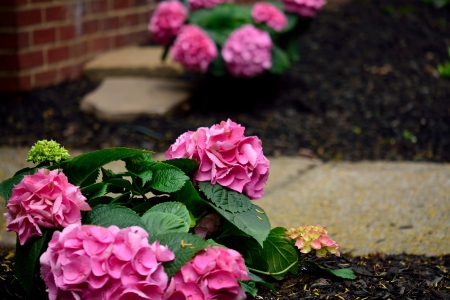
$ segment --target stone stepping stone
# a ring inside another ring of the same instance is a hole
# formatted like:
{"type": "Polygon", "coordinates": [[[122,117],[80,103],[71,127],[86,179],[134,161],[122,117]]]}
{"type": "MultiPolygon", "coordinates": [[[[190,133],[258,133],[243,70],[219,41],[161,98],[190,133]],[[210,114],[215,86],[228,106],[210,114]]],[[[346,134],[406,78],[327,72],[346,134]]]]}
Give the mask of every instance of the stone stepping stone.
{"type": "Polygon", "coordinates": [[[97,119],[104,121],[131,121],[141,116],[163,115],[183,102],[188,100],[191,94],[191,86],[183,81],[179,80],[160,79],[139,77],[111,77],[105,79],[98,88],[84,97],[81,102],[80,107],[82,111],[94,114],[97,119]]]}
{"type": "Polygon", "coordinates": [[[164,63],[161,59],[164,49],[162,46],[130,46],[102,54],[89,61],[84,67],[84,75],[91,80],[96,81],[100,81],[107,77],[114,76],[138,76],[164,78],[176,78],[183,74],[184,70],[182,66],[174,61],[168,55],[164,63]]]}

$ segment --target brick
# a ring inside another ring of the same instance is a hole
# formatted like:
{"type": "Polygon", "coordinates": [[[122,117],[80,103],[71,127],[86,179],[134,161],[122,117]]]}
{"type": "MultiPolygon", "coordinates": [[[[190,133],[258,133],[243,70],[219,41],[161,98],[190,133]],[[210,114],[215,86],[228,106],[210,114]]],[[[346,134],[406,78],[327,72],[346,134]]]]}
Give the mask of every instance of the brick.
{"type": "Polygon", "coordinates": [[[89,52],[88,42],[86,41],[84,41],[80,43],[77,43],[71,46],[71,57],[76,58],[84,56],[89,52]]]}
{"type": "Polygon", "coordinates": [[[117,29],[121,27],[120,17],[110,17],[108,18],[103,20],[103,28],[104,30],[117,29]]]}
{"type": "Polygon", "coordinates": [[[30,3],[41,3],[50,2],[54,0],[29,0],[30,3]]]}
{"type": "Polygon", "coordinates": [[[94,52],[98,52],[110,49],[110,47],[109,38],[105,37],[102,37],[94,39],[91,42],[91,51],[94,52]]]}
{"type": "Polygon", "coordinates": [[[112,44],[114,48],[118,48],[123,46],[126,45],[125,39],[123,34],[118,34],[112,38],[112,44]]]}
{"type": "Polygon", "coordinates": [[[72,25],[65,25],[67,26],[62,26],[58,28],[58,39],[61,40],[67,40],[72,39],[74,38],[76,33],[75,31],[75,27],[72,25]]]}
{"type": "Polygon", "coordinates": [[[54,84],[56,83],[58,78],[58,74],[57,70],[50,70],[46,71],[40,72],[34,75],[34,87],[41,87],[49,85],[54,84]]]}
{"type": "Polygon", "coordinates": [[[97,20],[90,20],[92,21],[87,21],[83,23],[83,34],[89,34],[94,33],[99,31],[100,27],[99,21],[97,20]]]}
{"type": "Polygon", "coordinates": [[[30,52],[20,54],[16,54],[0,55],[0,70],[22,70],[38,66],[43,64],[43,56],[42,51],[36,51],[30,52]]]}
{"type": "Polygon", "coordinates": [[[57,6],[50,7],[45,10],[46,20],[46,21],[50,21],[65,20],[67,17],[67,6],[59,5],[57,6]]]}
{"type": "Polygon", "coordinates": [[[130,14],[123,17],[123,26],[131,26],[139,24],[139,14],[137,13],[133,13],[135,14],[130,14]]]}
{"type": "Polygon", "coordinates": [[[50,49],[47,52],[47,61],[49,64],[67,59],[69,58],[69,48],[68,46],[65,46],[61,47],[50,49]]]}
{"type": "Polygon", "coordinates": [[[115,9],[115,10],[127,8],[131,6],[131,1],[129,0],[113,0],[113,9],[115,9]]]}
{"type": "Polygon", "coordinates": [[[0,92],[14,92],[23,91],[31,89],[31,77],[28,73],[28,75],[13,75],[6,77],[0,77],[0,92]]]}
{"type": "Polygon", "coordinates": [[[0,6],[18,6],[23,5],[27,3],[27,0],[2,0],[0,4],[0,6]]]}
{"type": "Polygon", "coordinates": [[[0,49],[17,49],[27,47],[29,46],[29,36],[28,32],[24,32],[20,33],[0,33],[0,49]]]}
{"type": "Polygon", "coordinates": [[[45,29],[35,30],[33,33],[33,44],[36,45],[48,43],[52,43],[56,41],[56,32],[55,28],[49,28],[45,29]]]}
{"type": "Polygon", "coordinates": [[[69,80],[73,80],[79,78],[81,75],[83,71],[83,69],[82,64],[78,63],[80,64],[76,64],[65,67],[60,70],[60,77],[61,81],[69,80]]]}
{"type": "Polygon", "coordinates": [[[134,7],[141,6],[142,6],[146,7],[148,3],[148,1],[146,0],[134,0],[134,7]]]}
{"type": "Polygon", "coordinates": [[[106,0],[95,0],[97,1],[93,1],[88,4],[87,13],[89,14],[104,13],[108,11],[108,1],[106,0]]]}
{"type": "Polygon", "coordinates": [[[27,26],[29,25],[38,24],[42,22],[42,16],[41,9],[29,9],[31,10],[17,11],[17,15],[16,24],[18,26],[27,26]]]}

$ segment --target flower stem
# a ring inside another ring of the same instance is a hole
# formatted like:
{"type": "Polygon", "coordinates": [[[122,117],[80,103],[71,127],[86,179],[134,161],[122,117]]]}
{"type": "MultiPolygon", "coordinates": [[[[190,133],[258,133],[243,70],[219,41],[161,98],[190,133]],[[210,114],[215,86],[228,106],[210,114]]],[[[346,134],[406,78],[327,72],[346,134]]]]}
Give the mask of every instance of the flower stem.
{"type": "Polygon", "coordinates": [[[299,263],[296,261],[290,265],[285,269],[279,272],[273,273],[263,271],[255,269],[248,267],[247,268],[251,271],[266,275],[280,275],[287,272],[290,269],[296,264],[299,263]]]}

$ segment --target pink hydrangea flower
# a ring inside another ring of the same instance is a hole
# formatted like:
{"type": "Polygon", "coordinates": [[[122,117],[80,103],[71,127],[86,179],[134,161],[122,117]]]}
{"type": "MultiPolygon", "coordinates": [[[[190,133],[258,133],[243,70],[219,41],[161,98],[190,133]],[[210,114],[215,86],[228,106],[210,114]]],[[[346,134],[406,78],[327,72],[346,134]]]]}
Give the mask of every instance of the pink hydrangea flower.
{"type": "Polygon", "coordinates": [[[326,0],[279,0],[284,4],[286,12],[290,12],[295,13],[302,17],[315,17],[320,10],[325,6],[326,2],[326,0]]]}
{"type": "Polygon", "coordinates": [[[282,11],[278,9],[275,5],[269,3],[263,2],[256,2],[252,9],[251,14],[254,21],[258,23],[266,23],[270,27],[277,31],[280,31],[285,28],[288,22],[286,17],[282,11]]]}
{"type": "Polygon", "coordinates": [[[236,77],[253,77],[261,74],[272,66],[271,50],[273,46],[270,36],[267,32],[256,28],[252,25],[245,25],[232,32],[224,44],[221,53],[229,72],[236,77]]]}
{"type": "Polygon", "coordinates": [[[166,247],[161,245],[156,241],[153,245],[148,243],[148,234],[144,229],[135,226],[123,229],[113,226],[106,228],[98,226],[74,224],[67,227],[61,232],[55,231],[46,251],[40,256],[41,274],[46,284],[50,300],[59,299],[144,299],[161,300],[168,283],[168,277],[164,270],[162,263],[173,260],[175,255],[166,247]]]}
{"type": "Polygon", "coordinates": [[[218,299],[237,300],[246,299],[245,293],[237,280],[249,280],[251,279],[246,270],[244,261],[241,255],[235,250],[214,246],[215,247],[208,246],[208,248],[200,252],[192,259],[183,266],[172,278],[166,292],[165,300],[204,299],[218,299]]]}
{"type": "Polygon", "coordinates": [[[205,31],[204,31],[199,27],[195,25],[184,25],[181,29],[179,34],[175,40],[171,49],[171,53],[173,60],[179,62],[187,68],[195,71],[206,72],[210,63],[211,63],[218,54],[217,49],[215,44],[205,31]]]}
{"type": "Polygon", "coordinates": [[[188,14],[187,10],[184,5],[180,2],[176,0],[171,0],[167,1],[163,1],[158,4],[151,18],[148,26],[148,30],[152,33],[155,40],[157,42],[164,45],[169,45],[173,40],[179,32],[180,29],[186,21],[188,14]]]}
{"type": "Polygon", "coordinates": [[[218,184],[236,191],[245,193],[251,199],[257,199],[262,197],[264,192],[263,188],[269,176],[269,160],[263,155],[262,142],[258,137],[254,136],[248,137],[244,136],[244,127],[228,119],[225,123],[223,120],[220,124],[214,125],[210,128],[202,127],[195,132],[190,131],[180,136],[172,146],[165,152],[165,159],[184,158],[196,159],[199,163],[199,168],[194,176],[196,181],[209,181],[213,184],[218,184]]]}
{"type": "Polygon", "coordinates": [[[58,228],[67,227],[68,225],[80,222],[81,218],[81,210],[86,211],[91,210],[90,206],[87,204],[86,199],[81,193],[79,187],[75,186],[70,183],[65,175],[57,170],[40,169],[33,175],[25,175],[22,181],[13,188],[11,197],[8,202],[7,208],[8,212],[3,215],[6,217],[6,229],[9,231],[15,231],[18,235],[20,244],[24,245],[27,240],[36,235],[43,236],[39,226],[50,228],[58,228]]]}
{"type": "Polygon", "coordinates": [[[319,224],[315,226],[310,225],[306,226],[302,226],[296,229],[294,228],[289,229],[286,233],[287,237],[296,241],[295,244],[300,251],[305,254],[311,252],[314,248],[317,257],[325,257],[329,253],[340,256],[339,248],[338,244],[329,237],[327,230],[319,224]]]}
{"type": "Polygon", "coordinates": [[[204,238],[208,235],[218,230],[218,226],[220,225],[220,215],[217,213],[211,213],[202,218],[197,224],[194,228],[194,230],[195,234],[203,238],[204,238]]]}
{"type": "Polygon", "coordinates": [[[196,10],[202,8],[211,8],[220,4],[228,2],[228,3],[232,3],[235,1],[233,0],[189,0],[189,5],[192,10],[196,10]]]}

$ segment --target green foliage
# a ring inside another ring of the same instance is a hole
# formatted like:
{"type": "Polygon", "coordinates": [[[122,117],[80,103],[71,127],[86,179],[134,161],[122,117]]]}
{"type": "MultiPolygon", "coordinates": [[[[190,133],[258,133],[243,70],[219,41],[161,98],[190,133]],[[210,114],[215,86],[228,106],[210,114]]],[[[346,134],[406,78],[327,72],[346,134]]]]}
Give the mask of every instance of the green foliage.
{"type": "Polygon", "coordinates": [[[150,167],[152,172],[153,172],[153,176],[149,184],[152,189],[162,192],[170,193],[175,192],[181,189],[187,180],[190,178],[184,174],[180,169],[169,164],[163,163],[157,163],[150,167]]]}
{"type": "Polygon", "coordinates": [[[162,234],[171,233],[183,232],[187,233],[190,227],[189,226],[190,223],[186,222],[181,218],[175,214],[160,212],[150,212],[146,213],[142,216],[142,220],[146,226],[144,228],[146,229],[150,236],[155,237],[162,234]]]}
{"type": "Polygon", "coordinates": [[[434,5],[434,6],[438,8],[442,8],[448,6],[450,6],[450,0],[424,0],[425,3],[429,3],[434,5]]]}
{"type": "Polygon", "coordinates": [[[209,182],[199,182],[198,185],[201,191],[218,207],[222,209],[233,213],[236,212],[244,212],[249,210],[253,205],[247,196],[241,193],[225,188],[218,184],[213,185],[209,182]]]}
{"type": "MultiPolygon", "coordinates": [[[[443,63],[445,64],[439,65],[438,66],[438,71],[441,77],[448,78],[450,79],[450,61],[447,61],[443,63]]],[[[449,59],[450,57],[450,47],[447,48],[449,59]]]]}
{"type": "Polygon", "coordinates": [[[330,269],[313,262],[308,261],[304,261],[300,264],[306,265],[310,267],[315,271],[327,274],[337,278],[351,280],[356,279],[356,275],[354,273],[351,269],[338,269],[332,270],[330,269]]]}
{"type": "Polygon", "coordinates": [[[146,227],[144,223],[140,217],[132,210],[128,208],[122,206],[112,205],[97,205],[90,211],[83,213],[83,224],[88,224],[100,226],[104,227],[108,227],[114,225],[120,228],[124,228],[134,226],[138,226],[144,228],[146,227]]]}
{"type": "Polygon", "coordinates": [[[270,72],[276,74],[281,74],[283,73],[290,67],[290,63],[289,58],[285,51],[283,50],[279,47],[275,45],[272,50],[272,67],[270,68],[270,72]]]}
{"type": "Polygon", "coordinates": [[[38,170],[37,168],[33,168],[22,172],[16,175],[11,178],[7,179],[0,183],[0,196],[2,196],[5,200],[7,205],[9,199],[11,196],[13,187],[18,184],[22,181],[25,175],[30,175],[35,174],[38,170]]]}

